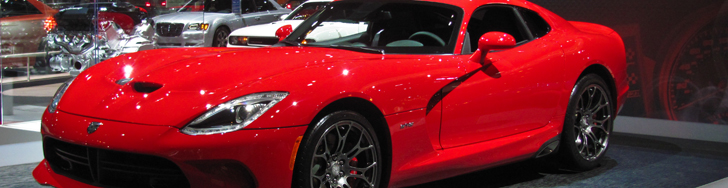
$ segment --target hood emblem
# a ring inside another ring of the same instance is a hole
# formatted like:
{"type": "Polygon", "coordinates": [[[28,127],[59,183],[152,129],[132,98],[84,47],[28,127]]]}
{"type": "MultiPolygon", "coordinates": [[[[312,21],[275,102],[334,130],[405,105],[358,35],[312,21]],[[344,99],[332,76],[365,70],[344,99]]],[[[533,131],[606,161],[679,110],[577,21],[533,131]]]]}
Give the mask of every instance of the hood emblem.
{"type": "Polygon", "coordinates": [[[92,134],[93,133],[102,125],[104,125],[100,122],[91,122],[87,129],[88,134],[92,134]]]}

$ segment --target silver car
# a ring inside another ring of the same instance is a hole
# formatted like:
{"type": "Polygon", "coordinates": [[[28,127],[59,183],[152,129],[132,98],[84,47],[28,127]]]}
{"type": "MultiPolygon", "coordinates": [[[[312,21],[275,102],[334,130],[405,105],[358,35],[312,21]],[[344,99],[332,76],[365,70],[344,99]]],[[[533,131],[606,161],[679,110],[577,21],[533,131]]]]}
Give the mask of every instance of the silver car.
{"type": "Polygon", "coordinates": [[[240,0],[240,9],[233,10],[233,0],[193,0],[180,7],[172,7],[172,9],[178,9],[178,12],[160,15],[153,18],[155,24],[155,46],[158,48],[181,47],[225,47],[227,43],[226,38],[232,30],[251,25],[255,25],[277,21],[280,16],[288,14],[291,10],[283,8],[274,1],[270,0],[240,0]]]}

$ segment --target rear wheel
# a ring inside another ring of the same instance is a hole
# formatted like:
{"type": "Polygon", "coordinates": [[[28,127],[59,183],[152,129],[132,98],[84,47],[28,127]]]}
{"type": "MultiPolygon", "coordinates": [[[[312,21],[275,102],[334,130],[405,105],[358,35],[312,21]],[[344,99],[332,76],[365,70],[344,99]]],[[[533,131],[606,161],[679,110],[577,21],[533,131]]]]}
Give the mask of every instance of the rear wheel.
{"type": "Polygon", "coordinates": [[[604,80],[600,77],[594,74],[590,74],[583,77],[578,81],[571,94],[569,104],[564,122],[563,132],[561,145],[563,149],[561,153],[565,163],[576,170],[587,170],[597,167],[607,150],[609,142],[609,137],[612,131],[615,112],[612,107],[613,103],[612,98],[604,80]]]}
{"type": "Polygon", "coordinates": [[[381,148],[371,124],[363,116],[351,111],[339,111],[327,115],[318,122],[302,143],[300,152],[296,160],[294,187],[318,188],[322,187],[331,188],[350,188],[381,187],[382,169],[381,148]]]}

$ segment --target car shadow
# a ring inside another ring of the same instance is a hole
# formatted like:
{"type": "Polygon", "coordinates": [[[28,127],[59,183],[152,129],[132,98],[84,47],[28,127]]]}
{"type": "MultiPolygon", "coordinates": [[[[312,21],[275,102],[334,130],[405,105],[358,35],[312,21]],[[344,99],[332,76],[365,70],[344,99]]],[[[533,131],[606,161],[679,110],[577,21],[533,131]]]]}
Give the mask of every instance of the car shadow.
{"type": "Polygon", "coordinates": [[[466,187],[481,188],[504,187],[514,186],[517,187],[547,187],[565,185],[575,182],[594,177],[604,173],[617,166],[618,162],[606,156],[601,162],[599,167],[588,171],[578,172],[567,170],[562,168],[552,159],[533,159],[479,171],[424,184],[413,186],[409,188],[429,188],[452,187],[466,187]]]}
{"type": "MultiPolygon", "coordinates": [[[[498,187],[551,187],[569,185],[587,184],[597,187],[610,185],[597,185],[601,182],[610,182],[618,184],[620,171],[625,170],[646,170],[650,166],[677,155],[694,155],[708,152],[701,149],[690,149],[706,143],[693,144],[689,141],[684,141],[673,139],[665,139],[657,137],[617,133],[612,135],[610,148],[598,167],[592,170],[579,172],[564,169],[556,159],[558,155],[547,156],[543,159],[532,159],[474,172],[420,185],[412,186],[411,188],[467,187],[483,188],[498,187]],[[704,152],[697,152],[691,150],[700,150],[704,152]],[[596,178],[602,180],[595,182],[596,178]]],[[[714,151],[707,155],[716,156],[714,151]]]]}

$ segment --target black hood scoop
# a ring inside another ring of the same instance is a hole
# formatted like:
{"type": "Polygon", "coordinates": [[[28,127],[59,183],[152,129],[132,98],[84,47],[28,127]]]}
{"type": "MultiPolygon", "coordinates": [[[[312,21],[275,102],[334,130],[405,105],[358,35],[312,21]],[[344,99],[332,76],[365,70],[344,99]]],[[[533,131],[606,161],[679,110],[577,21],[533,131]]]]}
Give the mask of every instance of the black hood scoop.
{"type": "Polygon", "coordinates": [[[134,82],[133,85],[134,90],[141,93],[150,93],[155,91],[161,88],[163,85],[158,83],[146,82],[134,82]]]}

